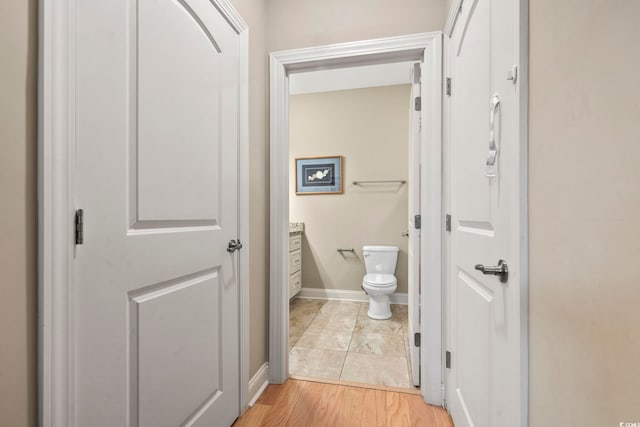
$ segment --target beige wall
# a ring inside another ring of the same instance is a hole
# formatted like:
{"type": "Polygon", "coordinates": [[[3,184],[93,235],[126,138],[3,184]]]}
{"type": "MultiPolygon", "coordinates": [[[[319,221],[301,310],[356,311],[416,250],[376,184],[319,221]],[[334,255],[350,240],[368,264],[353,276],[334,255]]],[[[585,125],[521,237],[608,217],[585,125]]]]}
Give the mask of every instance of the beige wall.
{"type": "Polygon", "coordinates": [[[329,44],[442,30],[445,17],[445,0],[321,0],[268,0],[269,50],[276,51],[329,44]]]}
{"type": "Polygon", "coordinates": [[[36,199],[36,119],[37,110],[36,87],[37,63],[37,0],[15,2],[5,1],[0,4],[0,139],[2,153],[0,157],[0,194],[2,201],[0,219],[0,335],[0,426],[36,426],[36,356],[37,352],[36,299],[36,218],[37,214],[36,199]]]}
{"type": "Polygon", "coordinates": [[[351,181],[364,180],[407,179],[409,111],[411,85],[400,85],[290,96],[290,220],[304,222],[302,280],[302,287],[360,291],[365,268],[361,249],[363,245],[379,244],[400,246],[396,275],[398,282],[397,292],[407,293],[407,238],[400,235],[407,229],[408,185],[391,184],[363,186],[354,186],[351,181]],[[323,156],[340,155],[344,157],[343,195],[295,195],[295,158],[323,156]],[[339,254],[336,248],[355,248],[356,254],[339,254]]]}
{"type": "Polygon", "coordinates": [[[449,13],[452,6],[456,1],[457,0],[445,0],[445,16],[446,14],[448,18],[448,13],[449,13]]]}
{"type": "Polygon", "coordinates": [[[264,35],[267,31],[266,26],[266,2],[262,0],[230,0],[249,27],[249,99],[250,171],[250,270],[249,274],[250,300],[250,377],[254,375],[268,358],[268,282],[269,278],[268,265],[268,231],[269,227],[268,218],[268,181],[263,178],[268,175],[268,72],[267,47],[264,35]]]}
{"type": "Polygon", "coordinates": [[[597,427],[618,426],[620,422],[640,422],[640,226],[640,85],[638,78],[640,67],[640,2],[633,0],[610,2],[595,0],[538,0],[530,2],[530,370],[530,418],[532,427],[563,426],[597,427]]]}

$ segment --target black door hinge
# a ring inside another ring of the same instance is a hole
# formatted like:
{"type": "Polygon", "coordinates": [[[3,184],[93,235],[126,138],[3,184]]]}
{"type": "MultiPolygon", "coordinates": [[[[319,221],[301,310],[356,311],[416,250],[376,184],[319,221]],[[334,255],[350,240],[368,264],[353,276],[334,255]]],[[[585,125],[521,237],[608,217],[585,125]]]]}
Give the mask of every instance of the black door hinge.
{"type": "Polygon", "coordinates": [[[84,222],[83,209],[78,209],[75,213],[75,245],[79,245],[83,244],[84,240],[84,222]]]}
{"type": "Polygon", "coordinates": [[[416,347],[420,347],[421,345],[421,334],[419,333],[414,333],[414,346],[416,347]]]}
{"type": "Polygon", "coordinates": [[[446,79],[446,90],[445,88],[446,95],[451,96],[452,90],[452,86],[451,79],[452,78],[448,77],[446,79]]]}
{"type": "Polygon", "coordinates": [[[450,232],[451,230],[451,216],[450,214],[446,214],[445,219],[445,230],[450,232]]]}
{"type": "Polygon", "coordinates": [[[417,229],[421,229],[421,215],[415,215],[414,218],[414,228],[417,229]]]}
{"type": "Polygon", "coordinates": [[[450,351],[446,351],[445,356],[445,367],[447,368],[451,368],[451,353],[450,351]]]}
{"type": "Polygon", "coordinates": [[[415,111],[421,111],[421,97],[419,96],[415,98],[414,103],[414,107],[415,111]]]}

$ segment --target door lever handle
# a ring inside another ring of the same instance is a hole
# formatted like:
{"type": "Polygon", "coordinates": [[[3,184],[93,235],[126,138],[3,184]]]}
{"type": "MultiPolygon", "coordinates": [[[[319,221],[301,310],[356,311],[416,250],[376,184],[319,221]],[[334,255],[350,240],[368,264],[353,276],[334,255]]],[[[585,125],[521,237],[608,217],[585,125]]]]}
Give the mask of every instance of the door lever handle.
{"type": "Polygon", "coordinates": [[[485,266],[481,264],[475,265],[475,269],[481,272],[486,275],[492,275],[499,276],[500,283],[506,283],[508,279],[508,267],[507,263],[503,260],[499,260],[497,266],[485,266]]]}
{"type": "Polygon", "coordinates": [[[241,243],[239,239],[236,243],[236,240],[231,240],[228,245],[228,246],[226,250],[230,253],[232,253],[236,251],[241,249],[243,245],[241,243]]]}

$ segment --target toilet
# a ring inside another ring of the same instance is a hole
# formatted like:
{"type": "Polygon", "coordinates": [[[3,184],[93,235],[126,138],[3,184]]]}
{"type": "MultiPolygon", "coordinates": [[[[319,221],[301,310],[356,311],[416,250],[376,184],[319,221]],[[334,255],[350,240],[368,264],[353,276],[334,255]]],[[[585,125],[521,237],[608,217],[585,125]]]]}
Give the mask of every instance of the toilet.
{"type": "Polygon", "coordinates": [[[399,248],[395,246],[363,246],[363,252],[365,263],[366,273],[363,279],[362,288],[370,297],[368,313],[369,318],[380,320],[388,319],[391,317],[390,304],[390,297],[395,291],[397,287],[397,281],[395,276],[395,272],[399,248]]]}

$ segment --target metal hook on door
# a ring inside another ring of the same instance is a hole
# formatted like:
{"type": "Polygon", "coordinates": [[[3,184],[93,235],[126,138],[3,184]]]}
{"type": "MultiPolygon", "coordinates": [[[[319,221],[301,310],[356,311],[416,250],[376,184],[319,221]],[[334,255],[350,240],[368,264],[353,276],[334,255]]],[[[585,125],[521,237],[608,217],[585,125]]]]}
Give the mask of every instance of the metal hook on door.
{"type": "Polygon", "coordinates": [[[498,147],[496,143],[496,136],[495,121],[496,115],[500,110],[500,100],[497,94],[494,94],[491,99],[490,118],[489,143],[489,150],[485,170],[485,176],[490,177],[497,177],[497,169],[498,147]]]}

